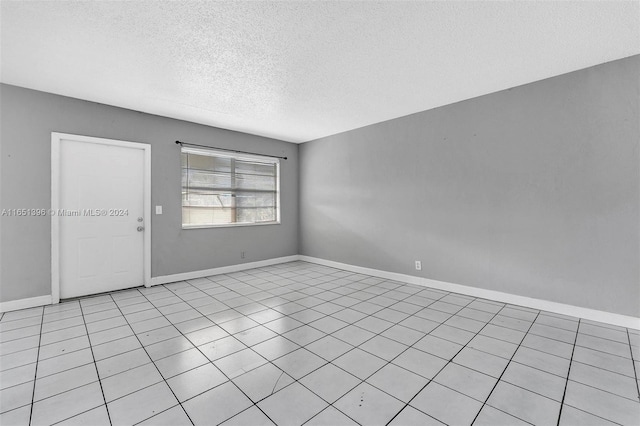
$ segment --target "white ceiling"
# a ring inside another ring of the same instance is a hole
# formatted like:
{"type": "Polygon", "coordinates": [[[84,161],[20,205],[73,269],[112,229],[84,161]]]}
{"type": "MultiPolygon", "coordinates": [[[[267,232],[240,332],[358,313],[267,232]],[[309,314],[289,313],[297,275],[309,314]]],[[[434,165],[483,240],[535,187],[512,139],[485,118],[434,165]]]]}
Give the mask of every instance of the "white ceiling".
{"type": "Polygon", "coordinates": [[[640,2],[484,2],[391,2],[308,2],[105,1],[1,1],[1,81],[5,83],[288,141],[302,142],[402,116],[640,53],[640,2]]]}

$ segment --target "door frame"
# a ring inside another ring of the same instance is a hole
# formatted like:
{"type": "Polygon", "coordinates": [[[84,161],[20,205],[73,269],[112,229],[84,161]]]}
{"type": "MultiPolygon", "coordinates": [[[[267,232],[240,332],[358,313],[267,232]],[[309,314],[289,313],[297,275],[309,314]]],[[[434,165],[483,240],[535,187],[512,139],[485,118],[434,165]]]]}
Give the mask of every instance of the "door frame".
{"type": "MultiPolygon", "coordinates": [[[[143,188],[143,212],[146,224],[143,239],[144,254],[143,252],[144,286],[149,287],[151,283],[151,156],[151,145],[149,144],[86,136],[55,132],[51,132],[51,208],[55,213],[60,207],[60,197],[61,193],[60,180],[60,149],[61,141],[65,139],[81,142],[114,146],[143,150],[144,155],[143,188]]],[[[59,303],[60,299],[60,229],[59,216],[50,213],[51,219],[51,295],[53,304],[59,303]]]]}

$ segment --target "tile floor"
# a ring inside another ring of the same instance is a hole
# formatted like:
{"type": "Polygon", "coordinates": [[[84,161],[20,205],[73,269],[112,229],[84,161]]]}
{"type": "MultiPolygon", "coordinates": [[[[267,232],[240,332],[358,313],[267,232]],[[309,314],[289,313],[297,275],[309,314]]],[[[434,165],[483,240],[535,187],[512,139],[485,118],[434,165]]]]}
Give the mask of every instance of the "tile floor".
{"type": "Polygon", "coordinates": [[[640,335],[638,331],[386,280],[302,262],[296,262],[148,288],[141,288],[69,301],[52,306],[5,313],[0,318],[0,425],[57,424],[98,425],[193,425],[354,425],[517,425],[524,424],[575,425],[640,424],[638,381],[640,335]]]}

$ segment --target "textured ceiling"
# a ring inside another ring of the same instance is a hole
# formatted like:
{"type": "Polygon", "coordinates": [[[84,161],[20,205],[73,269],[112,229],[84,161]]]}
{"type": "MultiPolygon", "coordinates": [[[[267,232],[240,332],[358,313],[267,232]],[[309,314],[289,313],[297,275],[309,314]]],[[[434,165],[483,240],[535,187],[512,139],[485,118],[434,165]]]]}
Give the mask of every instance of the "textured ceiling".
{"type": "Polygon", "coordinates": [[[426,2],[265,2],[53,1],[1,1],[1,81],[5,83],[294,142],[302,142],[402,116],[640,53],[640,2],[426,2]]]}

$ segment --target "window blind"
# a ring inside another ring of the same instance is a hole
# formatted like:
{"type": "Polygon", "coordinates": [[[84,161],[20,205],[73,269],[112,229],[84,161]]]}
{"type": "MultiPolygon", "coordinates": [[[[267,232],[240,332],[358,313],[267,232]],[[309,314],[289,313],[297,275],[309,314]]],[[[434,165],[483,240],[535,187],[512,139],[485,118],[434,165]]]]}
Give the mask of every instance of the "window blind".
{"type": "Polygon", "coordinates": [[[195,227],[246,224],[279,223],[279,161],[273,158],[254,156],[236,155],[222,152],[187,148],[182,147],[182,207],[183,227],[195,227]]]}

